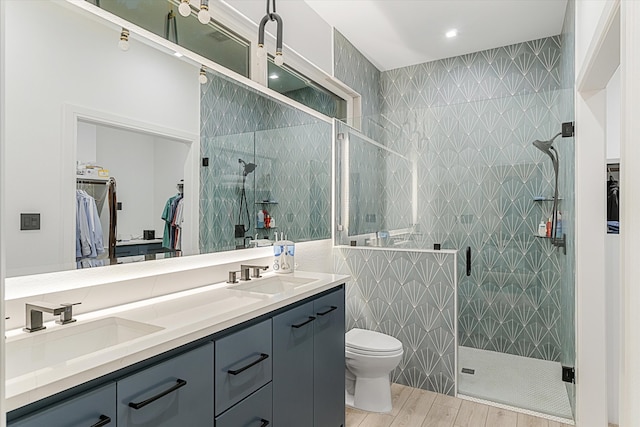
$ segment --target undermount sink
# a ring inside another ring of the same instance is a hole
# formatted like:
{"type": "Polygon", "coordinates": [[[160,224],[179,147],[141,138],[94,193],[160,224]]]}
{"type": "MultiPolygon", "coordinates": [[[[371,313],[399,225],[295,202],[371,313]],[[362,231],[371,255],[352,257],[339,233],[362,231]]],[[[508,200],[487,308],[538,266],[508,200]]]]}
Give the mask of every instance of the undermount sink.
{"type": "Polygon", "coordinates": [[[266,278],[254,279],[235,285],[230,285],[227,289],[231,289],[264,294],[274,295],[297,289],[298,288],[309,284],[316,281],[316,279],[304,278],[283,275],[281,276],[274,276],[266,278]]]}
{"type": "Polygon", "coordinates": [[[110,317],[93,321],[80,322],[70,325],[63,325],[26,335],[21,335],[7,339],[6,346],[6,373],[8,378],[12,378],[48,367],[54,368],[58,364],[68,362],[85,355],[135,339],[158,331],[165,328],[116,317],[110,317]]]}

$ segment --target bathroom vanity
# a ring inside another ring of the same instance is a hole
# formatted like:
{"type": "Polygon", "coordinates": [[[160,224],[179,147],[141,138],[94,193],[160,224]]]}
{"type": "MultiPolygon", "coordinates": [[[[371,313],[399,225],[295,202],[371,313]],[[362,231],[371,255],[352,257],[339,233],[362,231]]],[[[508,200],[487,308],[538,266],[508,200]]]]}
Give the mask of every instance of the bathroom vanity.
{"type": "Polygon", "coordinates": [[[30,333],[9,330],[7,344],[7,381],[8,425],[16,427],[49,426],[210,426],[225,427],[255,425],[344,427],[344,337],[345,329],[344,284],[347,276],[301,272],[288,275],[274,275],[235,284],[220,283],[188,290],[80,315],[73,325],[46,324],[47,330],[30,333]]]}

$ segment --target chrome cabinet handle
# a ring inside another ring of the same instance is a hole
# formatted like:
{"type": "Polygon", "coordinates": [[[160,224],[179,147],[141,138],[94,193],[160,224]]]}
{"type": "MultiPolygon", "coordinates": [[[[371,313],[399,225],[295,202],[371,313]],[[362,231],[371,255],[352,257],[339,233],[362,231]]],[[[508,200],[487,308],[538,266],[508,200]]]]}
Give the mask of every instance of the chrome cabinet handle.
{"type": "Polygon", "coordinates": [[[177,379],[175,385],[164,391],[141,402],[136,403],[131,401],[128,405],[130,407],[137,410],[142,408],[147,405],[173,392],[186,385],[187,383],[186,381],[181,379],[177,379]]]}

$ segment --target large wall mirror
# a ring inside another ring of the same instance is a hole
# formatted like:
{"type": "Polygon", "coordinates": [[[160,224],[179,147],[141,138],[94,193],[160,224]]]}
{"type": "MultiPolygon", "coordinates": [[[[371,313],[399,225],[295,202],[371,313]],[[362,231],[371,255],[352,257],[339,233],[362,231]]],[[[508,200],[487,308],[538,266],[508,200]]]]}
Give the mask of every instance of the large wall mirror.
{"type": "Polygon", "coordinates": [[[114,177],[117,183],[117,257],[101,262],[84,262],[82,267],[240,249],[274,240],[276,233],[297,241],[330,238],[332,122],[297,109],[227,77],[209,72],[207,84],[198,83],[198,67],[152,45],[148,40],[131,39],[129,51],[118,50],[120,29],[66,2],[9,2],[6,7],[6,102],[7,120],[5,157],[7,277],[11,277],[79,268],[77,253],[77,190],[82,190],[102,205],[98,215],[105,243],[108,239],[110,215],[107,179],[114,177]],[[167,222],[165,208],[179,194],[184,198],[179,247],[165,243],[167,222]],[[22,219],[39,218],[25,229],[22,219]],[[265,225],[266,214],[272,222],[265,225]]]}

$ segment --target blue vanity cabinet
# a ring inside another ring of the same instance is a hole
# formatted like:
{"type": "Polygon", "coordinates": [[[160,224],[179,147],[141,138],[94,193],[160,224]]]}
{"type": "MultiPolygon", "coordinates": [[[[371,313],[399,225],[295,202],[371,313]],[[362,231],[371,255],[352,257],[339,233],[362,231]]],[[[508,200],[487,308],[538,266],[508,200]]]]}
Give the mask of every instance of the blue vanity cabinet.
{"type": "Polygon", "coordinates": [[[314,315],[316,319],[314,323],[314,376],[313,380],[314,390],[314,427],[339,427],[345,425],[345,399],[344,395],[345,383],[345,293],[341,290],[326,295],[314,300],[314,315]]]}
{"type": "Polygon", "coordinates": [[[272,384],[269,383],[221,415],[216,418],[215,427],[249,427],[274,426],[272,414],[272,384]]]}
{"type": "Polygon", "coordinates": [[[281,427],[313,426],[318,427],[344,427],[344,335],[345,331],[344,314],[344,289],[340,289],[320,297],[273,317],[273,391],[274,425],[281,427]]]}
{"type": "Polygon", "coordinates": [[[13,427],[110,427],[116,427],[116,386],[113,382],[90,391],[86,392],[24,417],[9,423],[8,426],[13,427]]]}
{"type": "Polygon", "coordinates": [[[271,318],[261,321],[261,322],[232,333],[215,341],[215,415],[220,414],[272,380],[272,329],[271,318]]]}
{"type": "Polygon", "coordinates": [[[187,426],[193,427],[210,426],[214,423],[213,396],[213,377],[214,344],[211,342],[195,349],[174,357],[117,381],[117,427],[164,427],[187,426]]]}
{"type": "Polygon", "coordinates": [[[314,364],[313,349],[313,323],[315,319],[312,301],[304,304],[273,317],[273,351],[274,355],[273,370],[273,395],[274,425],[281,427],[288,427],[313,426],[313,370],[314,364]]]}

